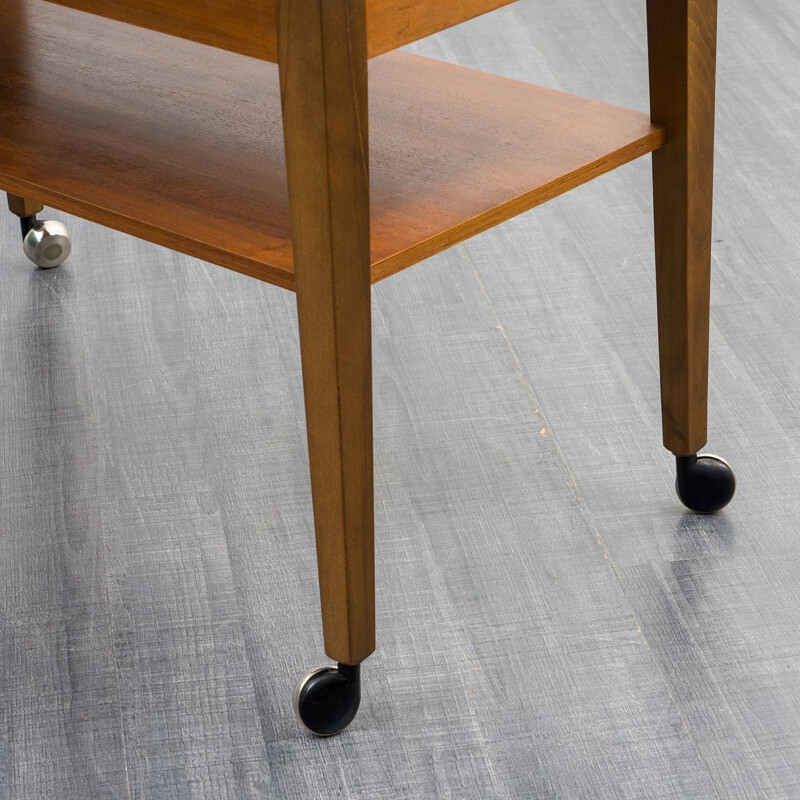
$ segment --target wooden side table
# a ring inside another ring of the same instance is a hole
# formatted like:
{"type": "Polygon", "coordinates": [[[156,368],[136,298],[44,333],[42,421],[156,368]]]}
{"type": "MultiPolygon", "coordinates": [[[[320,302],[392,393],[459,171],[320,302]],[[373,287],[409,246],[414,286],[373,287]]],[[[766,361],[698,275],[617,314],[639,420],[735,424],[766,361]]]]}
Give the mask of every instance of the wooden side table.
{"type": "Polygon", "coordinates": [[[375,647],[370,284],[637,157],[653,152],[657,287],[664,446],[677,456],[677,491],[691,509],[708,513],[726,506],[736,488],[732,470],[721,458],[698,454],[706,438],[716,16],[716,0],[647,0],[651,116],[395,51],[403,44],[511,1],[498,0],[239,0],[192,0],[3,0],[0,14],[0,185],[21,222],[26,253],[41,267],[58,266],[70,252],[69,235],[60,223],[36,219],[45,204],[294,291],[297,297],[325,650],[337,664],[305,675],[294,694],[300,721],[320,736],[339,732],[353,719],[360,701],[360,664],[375,647]]]}

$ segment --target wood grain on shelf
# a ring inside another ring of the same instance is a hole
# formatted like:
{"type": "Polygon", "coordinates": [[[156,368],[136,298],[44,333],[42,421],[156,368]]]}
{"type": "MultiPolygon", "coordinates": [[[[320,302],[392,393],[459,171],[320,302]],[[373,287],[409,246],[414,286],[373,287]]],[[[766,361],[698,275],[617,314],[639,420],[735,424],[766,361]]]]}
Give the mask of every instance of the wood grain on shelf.
{"type": "Polygon", "coordinates": [[[358,0],[309,0],[303,3],[281,5],[279,14],[281,81],[295,266],[298,317],[325,653],[334,661],[351,665],[359,663],[375,650],[375,603],[371,319],[366,26],[363,3],[358,0]]]}
{"type": "Polygon", "coordinates": [[[717,0],[647,0],[651,107],[652,117],[670,131],[664,146],[653,158],[656,276],[657,282],[663,437],[665,447],[678,455],[696,454],[706,443],[707,427],[710,288],[712,221],[717,0]]]}
{"type": "MultiPolygon", "coordinates": [[[[253,57],[276,62],[278,52],[276,14],[277,0],[156,0],[49,0],[55,3],[253,57]]],[[[369,56],[375,56],[515,1],[513,0],[366,0],[369,56]]]]}
{"type": "MultiPolygon", "coordinates": [[[[35,0],[4,0],[0,14],[0,188],[185,253],[290,289],[294,286],[293,264],[277,66],[35,0]]],[[[383,278],[660,146],[665,133],[644,114],[396,51],[369,61],[372,281],[383,278]]]]}

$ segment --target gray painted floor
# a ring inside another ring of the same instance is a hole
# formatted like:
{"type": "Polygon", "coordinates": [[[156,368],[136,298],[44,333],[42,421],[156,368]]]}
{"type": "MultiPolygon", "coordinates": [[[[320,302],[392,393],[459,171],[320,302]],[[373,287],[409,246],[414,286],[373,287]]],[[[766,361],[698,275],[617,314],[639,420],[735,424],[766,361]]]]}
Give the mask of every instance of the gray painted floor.
{"type": "MultiPolygon", "coordinates": [[[[0,798],[102,798],[710,798],[794,800],[800,796],[800,561],[797,489],[800,472],[800,211],[795,133],[800,125],[800,16],[793,0],[726,0],[720,25],[710,444],[739,471],[739,494],[718,517],[692,517],[674,499],[671,458],[660,446],[649,164],[643,159],[375,287],[376,490],[379,650],[366,662],[363,709],[349,733],[329,741],[310,738],[294,721],[289,699],[295,678],[322,658],[293,295],[73,218],[74,255],[64,269],[35,272],[21,254],[15,217],[0,214],[0,426],[0,798]]],[[[633,107],[647,108],[643,2],[522,0],[516,5],[411,47],[417,52],[633,107]]]]}

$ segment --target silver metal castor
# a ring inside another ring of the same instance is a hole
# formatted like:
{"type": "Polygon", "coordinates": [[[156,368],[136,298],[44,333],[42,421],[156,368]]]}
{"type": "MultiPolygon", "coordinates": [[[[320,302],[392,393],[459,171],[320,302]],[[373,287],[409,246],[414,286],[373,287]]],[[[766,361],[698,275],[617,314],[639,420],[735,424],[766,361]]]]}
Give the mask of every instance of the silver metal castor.
{"type": "Polygon", "coordinates": [[[310,731],[319,737],[331,736],[341,732],[352,722],[359,708],[361,695],[360,682],[360,665],[339,664],[337,667],[331,666],[322,667],[307,673],[296,685],[293,696],[293,702],[297,719],[310,731]]]}
{"type": "Polygon", "coordinates": [[[28,258],[41,268],[49,269],[61,265],[68,257],[71,251],[71,242],[68,230],[64,224],[58,221],[51,220],[39,221],[34,218],[23,238],[23,249],[28,258]]]}
{"type": "Polygon", "coordinates": [[[721,510],[730,502],[736,490],[736,476],[730,464],[719,456],[708,454],[700,455],[676,456],[676,491],[683,504],[695,512],[709,514],[721,510]]]}

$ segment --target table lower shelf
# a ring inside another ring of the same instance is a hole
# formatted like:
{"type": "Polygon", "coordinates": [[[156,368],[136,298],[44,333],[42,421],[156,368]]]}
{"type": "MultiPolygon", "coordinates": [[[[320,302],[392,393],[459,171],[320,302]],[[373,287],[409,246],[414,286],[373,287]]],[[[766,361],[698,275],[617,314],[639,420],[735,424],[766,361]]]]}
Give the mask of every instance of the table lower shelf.
{"type": "MultiPolygon", "coordinates": [[[[0,13],[0,188],[187,254],[290,289],[294,281],[277,67],[272,64],[34,0],[5,0],[0,13]]],[[[641,113],[395,51],[370,60],[371,277],[376,281],[661,146],[665,132],[641,113]]]]}

